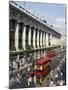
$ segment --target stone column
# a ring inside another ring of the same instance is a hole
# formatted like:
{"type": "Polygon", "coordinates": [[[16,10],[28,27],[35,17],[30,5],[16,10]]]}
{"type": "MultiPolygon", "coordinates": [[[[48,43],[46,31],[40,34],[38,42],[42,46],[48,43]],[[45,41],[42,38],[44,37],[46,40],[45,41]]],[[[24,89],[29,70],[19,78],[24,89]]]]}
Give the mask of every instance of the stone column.
{"type": "Polygon", "coordinates": [[[45,31],[43,34],[43,45],[45,48],[45,31]]]}
{"type": "Polygon", "coordinates": [[[16,50],[19,50],[18,46],[19,42],[19,23],[16,24],[15,36],[15,44],[16,50]]]}
{"type": "Polygon", "coordinates": [[[34,29],[33,38],[33,44],[34,48],[36,48],[35,41],[36,36],[35,38],[36,32],[34,28],[33,31],[34,29]]]}
{"type": "Polygon", "coordinates": [[[46,33],[46,47],[48,47],[48,33],[46,33]]]}
{"type": "Polygon", "coordinates": [[[37,29],[37,47],[39,47],[39,31],[37,29]]]}
{"type": "Polygon", "coordinates": [[[59,45],[60,41],[59,37],[58,39],[57,37],[57,45],[59,45]]]}
{"type": "Polygon", "coordinates": [[[52,34],[50,34],[50,41],[52,47],[52,34]]]}
{"type": "Polygon", "coordinates": [[[55,38],[55,44],[56,42],[55,46],[56,45],[58,44],[58,40],[56,36],[55,38]]]}
{"type": "Polygon", "coordinates": [[[29,27],[28,39],[28,43],[31,47],[31,27],[29,27]]]}
{"type": "Polygon", "coordinates": [[[42,33],[42,48],[43,46],[43,31],[42,33]]]}
{"type": "Polygon", "coordinates": [[[46,31],[45,33],[45,46],[46,44],[46,31]]]}
{"type": "Polygon", "coordinates": [[[40,32],[40,44],[42,48],[42,32],[40,32]]]}
{"type": "Polygon", "coordinates": [[[55,38],[56,37],[52,36],[52,41],[51,39],[52,46],[54,46],[56,42],[55,43],[55,38]]]}
{"type": "Polygon", "coordinates": [[[24,51],[25,49],[26,40],[25,42],[26,39],[26,25],[24,25],[23,28],[22,39],[22,44],[24,51]]]}
{"type": "Polygon", "coordinates": [[[39,32],[39,48],[41,46],[40,43],[40,38],[41,34],[40,36],[40,30],[39,32]]]}

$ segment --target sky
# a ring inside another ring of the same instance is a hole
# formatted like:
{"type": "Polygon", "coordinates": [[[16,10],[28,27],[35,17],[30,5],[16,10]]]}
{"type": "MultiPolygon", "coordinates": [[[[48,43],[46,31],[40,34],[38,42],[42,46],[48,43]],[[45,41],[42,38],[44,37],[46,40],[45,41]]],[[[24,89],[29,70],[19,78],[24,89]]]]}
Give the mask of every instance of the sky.
{"type": "Polygon", "coordinates": [[[29,10],[34,14],[40,18],[43,19],[45,19],[49,25],[53,25],[53,26],[55,30],[63,35],[65,35],[65,8],[66,10],[65,6],[66,8],[65,4],[59,4],[49,3],[45,3],[31,2],[25,2],[25,3],[22,1],[16,1],[16,3],[25,8],[29,10]]]}

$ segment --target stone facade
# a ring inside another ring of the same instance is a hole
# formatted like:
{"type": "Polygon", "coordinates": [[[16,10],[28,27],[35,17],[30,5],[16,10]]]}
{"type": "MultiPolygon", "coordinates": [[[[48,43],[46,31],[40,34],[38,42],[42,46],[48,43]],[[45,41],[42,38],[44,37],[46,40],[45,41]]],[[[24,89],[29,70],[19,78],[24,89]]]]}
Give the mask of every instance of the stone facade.
{"type": "Polygon", "coordinates": [[[13,53],[19,54],[18,55],[24,52],[24,50],[26,50],[28,46],[32,48],[34,51],[34,55],[37,56],[40,54],[40,56],[46,52],[46,48],[59,45],[59,39],[61,38],[61,34],[60,34],[53,29],[54,28],[50,26],[46,23],[45,23],[37,17],[34,15],[30,13],[30,12],[23,8],[12,2],[10,2],[9,5],[9,22],[10,26],[9,24],[10,41],[10,51],[11,55],[13,53]]]}

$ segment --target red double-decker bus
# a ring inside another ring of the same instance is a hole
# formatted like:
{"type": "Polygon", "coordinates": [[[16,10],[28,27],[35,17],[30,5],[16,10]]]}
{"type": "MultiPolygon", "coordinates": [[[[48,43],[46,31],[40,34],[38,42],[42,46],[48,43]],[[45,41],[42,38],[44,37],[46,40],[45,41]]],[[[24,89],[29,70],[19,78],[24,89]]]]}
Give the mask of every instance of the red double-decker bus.
{"type": "Polygon", "coordinates": [[[33,68],[34,68],[34,70],[31,74],[31,76],[33,76],[35,80],[36,78],[36,81],[40,81],[41,85],[42,84],[43,79],[50,71],[50,67],[51,59],[47,57],[42,57],[42,58],[37,60],[33,68]]]}
{"type": "Polygon", "coordinates": [[[47,52],[47,57],[52,58],[57,55],[57,51],[53,50],[47,52]]]}
{"type": "Polygon", "coordinates": [[[42,84],[44,77],[50,72],[51,68],[50,69],[52,58],[57,55],[57,52],[54,50],[50,50],[52,51],[48,51],[46,55],[44,55],[39,59],[37,59],[35,63],[33,68],[34,70],[35,71],[31,72],[31,76],[33,76],[36,81],[40,81],[41,85],[42,84]]]}

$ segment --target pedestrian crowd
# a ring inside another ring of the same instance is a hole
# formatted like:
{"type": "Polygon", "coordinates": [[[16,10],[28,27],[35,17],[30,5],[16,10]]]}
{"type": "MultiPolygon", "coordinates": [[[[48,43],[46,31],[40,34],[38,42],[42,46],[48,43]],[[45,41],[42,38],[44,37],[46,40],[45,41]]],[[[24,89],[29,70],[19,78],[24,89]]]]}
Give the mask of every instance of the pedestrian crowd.
{"type": "Polygon", "coordinates": [[[66,58],[65,60],[61,60],[60,63],[60,68],[58,67],[56,71],[56,73],[53,77],[53,73],[55,72],[51,71],[50,73],[50,77],[48,81],[47,80],[47,84],[48,88],[50,85],[51,87],[54,86],[61,86],[66,85],[66,58]]]}

